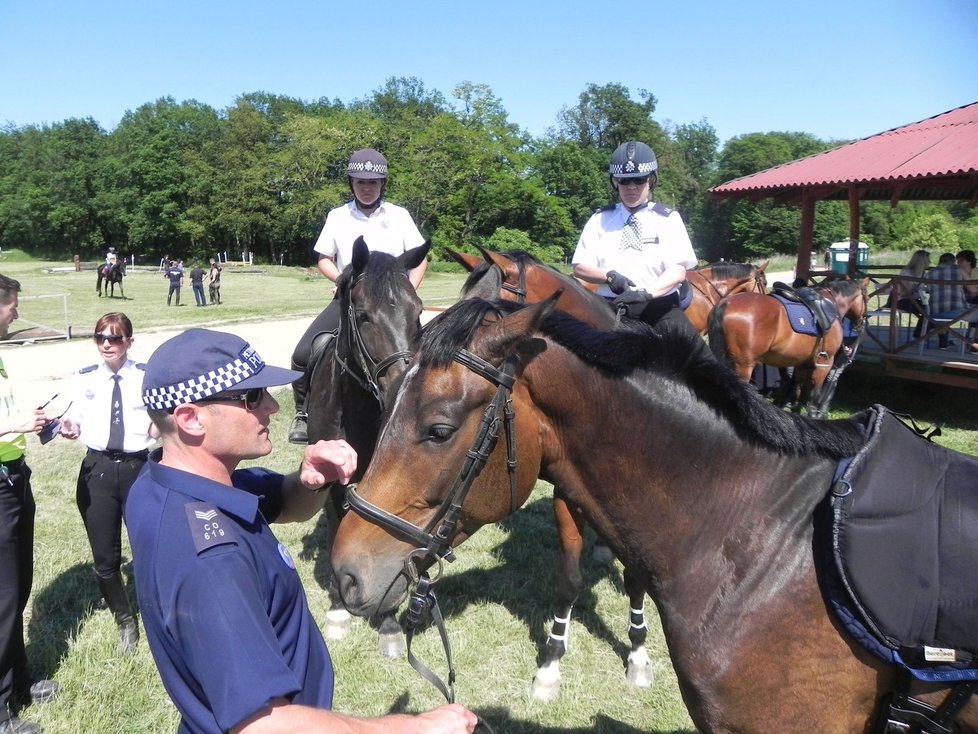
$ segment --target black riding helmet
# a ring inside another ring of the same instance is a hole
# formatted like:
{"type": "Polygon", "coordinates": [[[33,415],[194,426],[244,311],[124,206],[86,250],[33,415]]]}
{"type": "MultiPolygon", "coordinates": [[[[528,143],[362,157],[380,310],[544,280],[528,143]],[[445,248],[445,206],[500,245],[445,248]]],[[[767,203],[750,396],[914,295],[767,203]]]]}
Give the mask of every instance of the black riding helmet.
{"type": "Polygon", "coordinates": [[[624,179],[650,177],[650,191],[654,188],[657,182],[657,159],[651,148],[645,143],[638,141],[628,141],[618,146],[612,156],[609,171],[612,181],[624,179]]]}
{"type": "Polygon", "coordinates": [[[388,175],[388,165],[385,157],[375,149],[362,149],[352,153],[347,166],[348,184],[352,193],[356,196],[353,186],[353,179],[379,179],[381,183],[380,195],[375,203],[368,207],[357,199],[357,204],[362,210],[376,208],[383,197],[388,175]]]}

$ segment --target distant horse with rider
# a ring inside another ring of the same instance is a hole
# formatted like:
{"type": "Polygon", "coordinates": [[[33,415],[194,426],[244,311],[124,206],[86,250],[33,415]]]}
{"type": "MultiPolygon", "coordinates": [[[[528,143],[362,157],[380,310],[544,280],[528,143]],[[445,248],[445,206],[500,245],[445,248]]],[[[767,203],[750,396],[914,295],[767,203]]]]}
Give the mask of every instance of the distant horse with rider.
{"type": "Polygon", "coordinates": [[[103,263],[97,269],[97,292],[99,297],[103,297],[103,282],[105,287],[105,291],[104,295],[107,297],[114,297],[115,286],[119,285],[120,297],[125,299],[123,287],[123,279],[126,275],[126,261],[124,258],[114,263],[103,263]]]}

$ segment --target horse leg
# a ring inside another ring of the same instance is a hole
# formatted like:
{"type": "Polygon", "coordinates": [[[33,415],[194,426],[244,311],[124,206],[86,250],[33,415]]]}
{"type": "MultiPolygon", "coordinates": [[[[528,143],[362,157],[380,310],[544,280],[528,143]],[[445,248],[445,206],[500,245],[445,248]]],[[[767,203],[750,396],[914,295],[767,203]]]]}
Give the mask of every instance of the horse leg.
{"type": "Polygon", "coordinates": [[[553,623],[546,645],[542,661],[531,687],[531,696],[536,700],[550,701],[557,695],[560,685],[560,661],[567,649],[571,611],[577,599],[582,581],[580,561],[584,543],[583,532],[583,518],[558,495],[556,487],[553,505],[555,523],[561,552],[554,580],[555,604],[553,623]]]}
{"type": "MultiPolygon", "coordinates": [[[[323,632],[325,639],[338,640],[346,638],[349,634],[352,624],[352,617],[342,604],[337,583],[334,576],[331,572],[326,583],[326,589],[330,602],[330,608],[327,612],[323,632]]],[[[342,501],[340,492],[333,492],[330,500],[326,502],[323,511],[326,522],[327,554],[331,555],[332,545],[338,525],[343,513],[341,506],[342,501]]]]}
{"type": "Polygon", "coordinates": [[[629,638],[631,646],[627,661],[626,679],[632,686],[644,688],[652,686],[654,678],[652,667],[652,663],[645,646],[648,631],[644,611],[644,607],[646,595],[644,587],[640,579],[626,566],[623,570],[623,581],[629,601],[630,610],[629,621],[629,638]]]}
{"type": "Polygon", "coordinates": [[[406,654],[407,645],[406,638],[400,625],[397,621],[394,611],[382,616],[379,621],[379,651],[382,656],[391,659],[399,658],[406,654]]]}

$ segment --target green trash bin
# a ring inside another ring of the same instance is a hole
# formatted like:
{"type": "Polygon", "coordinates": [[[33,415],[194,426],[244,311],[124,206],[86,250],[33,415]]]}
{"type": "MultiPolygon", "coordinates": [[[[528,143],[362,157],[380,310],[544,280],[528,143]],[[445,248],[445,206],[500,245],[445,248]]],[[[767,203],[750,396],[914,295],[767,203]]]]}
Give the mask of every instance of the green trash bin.
{"type": "MultiPolygon", "coordinates": [[[[848,271],[850,243],[848,240],[834,243],[830,246],[831,260],[831,268],[833,272],[844,274],[848,271]]],[[[856,266],[864,271],[869,262],[869,247],[866,243],[860,242],[858,244],[856,266]]]]}

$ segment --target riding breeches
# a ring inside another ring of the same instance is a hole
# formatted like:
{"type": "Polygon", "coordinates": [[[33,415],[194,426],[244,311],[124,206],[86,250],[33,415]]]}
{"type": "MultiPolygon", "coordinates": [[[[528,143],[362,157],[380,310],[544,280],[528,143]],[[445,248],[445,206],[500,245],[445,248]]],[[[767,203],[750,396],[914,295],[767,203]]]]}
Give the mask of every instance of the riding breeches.
{"type": "Polygon", "coordinates": [[[309,359],[313,341],[317,335],[327,332],[335,333],[339,329],[340,321],[340,300],[334,299],[312,322],[298,342],[292,356],[292,363],[296,369],[305,370],[309,365],[309,359]]]}

